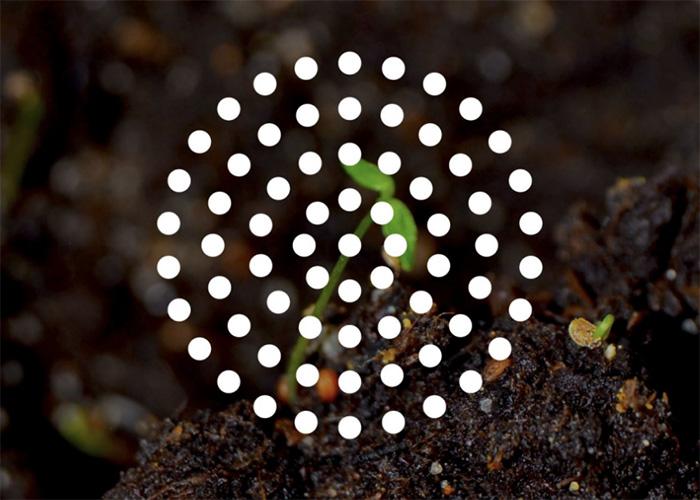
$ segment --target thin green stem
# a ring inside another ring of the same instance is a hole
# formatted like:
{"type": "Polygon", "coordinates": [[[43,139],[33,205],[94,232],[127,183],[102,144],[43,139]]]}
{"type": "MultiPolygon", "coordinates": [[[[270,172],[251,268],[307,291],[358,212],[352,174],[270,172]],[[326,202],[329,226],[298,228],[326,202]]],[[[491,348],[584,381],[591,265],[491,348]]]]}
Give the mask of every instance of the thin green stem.
{"type": "MultiPolygon", "coordinates": [[[[321,292],[314,306],[312,315],[323,321],[324,314],[327,306],[340,280],[350,258],[341,254],[330,273],[328,282],[321,292]]],[[[300,336],[293,348],[287,366],[286,375],[289,394],[289,401],[293,403],[296,401],[296,391],[297,387],[296,376],[296,371],[306,357],[306,351],[308,344],[308,339],[300,336]]],[[[369,212],[360,222],[353,233],[361,240],[367,232],[371,225],[372,221],[369,212]]]]}

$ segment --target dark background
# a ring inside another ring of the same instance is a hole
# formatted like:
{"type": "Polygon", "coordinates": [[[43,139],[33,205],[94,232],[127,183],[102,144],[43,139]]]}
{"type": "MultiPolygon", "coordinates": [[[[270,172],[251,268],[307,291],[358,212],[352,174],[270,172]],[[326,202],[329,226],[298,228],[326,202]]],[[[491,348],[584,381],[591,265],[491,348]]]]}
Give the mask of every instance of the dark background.
{"type": "MultiPolygon", "coordinates": [[[[356,140],[371,161],[385,148],[399,151],[404,163],[397,177],[399,195],[406,200],[409,180],[426,174],[436,186],[430,201],[411,204],[420,225],[436,210],[453,215],[453,228],[443,247],[454,262],[448,282],[431,283],[420,269],[403,279],[429,288],[442,307],[491,314],[465,298],[467,278],[478,272],[490,275],[502,290],[532,292],[557,281],[553,229],[567,208],[578,199],[601,204],[606,188],[619,176],[650,176],[671,166],[698,165],[698,4],[694,2],[343,3],[331,2],[148,3],[96,2],[2,2],[2,380],[0,493],[5,497],[95,497],[114,484],[120,470],[131,464],[138,439],[156,419],[203,407],[217,407],[271,388],[277,374],[247,365],[261,343],[259,334],[234,342],[224,329],[227,316],[244,308],[265,337],[279,343],[284,353],[296,335],[296,316],[313,298],[303,286],[304,267],[286,254],[292,235],[309,228],[299,208],[318,198],[329,202],[332,221],[319,233],[321,264],[333,265],[336,238],[356,225],[356,214],[339,214],[333,197],[348,182],[337,166],[335,151],[344,140],[356,140]],[[260,298],[266,286],[247,277],[247,258],[264,249],[275,261],[274,281],[296,297],[290,315],[271,321],[260,298]],[[277,227],[270,240],[253,242],[245,227],[248,216],[258,210],[269,211],[277,227]],[[542,257],[546,273],[532,285],[517,279],[517,261],[530,251],[542,257]],[[303,179],[296,168],[297,154],[313,146],[325,159],[321,177],[303,179]],[[255,142],[256,127],[268,120],[278,121],[285,135],[280,147],[263,151],[255,142]],[[271,203],[263,193],[266,180],[282,173],[292,181],[294,195],[285,203],[271,203]],[[491,214],[478,221],[466,212],[466,194],[483,188],[496,202],[491,214]],[[226,158],[239,149],[259,163],[244,181],[233,179],[225,169],[226,158]],[[485,229],[499,236],[502,250],[488,262],[474,254],[471,241],[485,229]],[[524,210],[536,210],[544,217],[545,229],[536,238],[522,238],[514,222],[524,210]],[[338,99],[353,94],[363,102],[363,118],[348,125],[334,116],[338,99]],[[381,127],[377,112],[389,99],[405,107],[406,123],[394,131],[381,127]],[[230,277],[235,287],[230,298],[217,304],[205,294],[208,277],[221,273],[230,277]],[[165,305],[179,294],[194,304],[192,320],[179,325],[165,319],[165,305]],[[440,147],[428,150],[417,143],[415,130],[427,120],[442,124],[444,137],[440,147]],[[215,386],[216,374],[225,367],[241,371],[244,385],[236,395],[224,397],[215,386]],[[474,162],[473,172],[461,181],[450,177],[445,164],[456,150],[468,151],[474,162]],[[199,252],[200,237],[214,230],[224,235],[228,248],[220,259],[210,260],[199,252]],[[194,363],[186,354],[187,341],[198,334],[212,339],[214,354],[205,363],[194,363]],[[197,127],[209,130],[215,143],[208,154],[195,157],[186,147],[186,136],[197,127]],[[514,197],[507,187],[507,175],[513,168],[528,168],[535,182],[529,193],[514,197]],[[514,144],[509,154],[496,157],[486,148],[486,136],[498,127],[510,131],[514,144]],[[206,211],[206,196],[221,188],[235,200],[231,214],[217,218],[206,211]],[[154,273],[157,259],[168,252],[179,256],[184,271],[171,283],[154,273]],[[166,175],[175,167],[191,171],[194,185],[185,195],[175,195],[166,188],[166,175]],[[294,110],[306,101],[320,108],[321,124],[309,131],[294,125],[294,110]],[[176,237],[162,237],[154,227],[162,210],[178,211],[184,224],[176,237]],[[269,99],[254,95],[250,81],[261,70],[276,74],[279,88],[269,99]],[[238,97],[244,111],[239,120],[223,123],[214,112],[220,97],[238,97]],[[484,115],[473,124],[458,118],[457,105],[464,96],[478,97],[484,105],[484,115]],[[360,53],[364,67],[355,78],[337,72],[336,58],[347,49],[360,53]],[[394,54],[406,61],[407,75],[396,83],[380,77],[381,61],[394,54]],[[319,61],[319,76],[301,83],[292,73],[295,60],[307,54],[319,61]],[[446,75],[447,93],[431,98],[421,91],[422,76],[434,70],[446,75]]],[[[378,255],[364,251],[347,272],[363,284],[378,255]]],[[[423,258],[436,248],[433,240],[422,238],[418,247],[423,258]]],[[[365,248],[379,245],[378,234],[372,234],[365,248]]]]}

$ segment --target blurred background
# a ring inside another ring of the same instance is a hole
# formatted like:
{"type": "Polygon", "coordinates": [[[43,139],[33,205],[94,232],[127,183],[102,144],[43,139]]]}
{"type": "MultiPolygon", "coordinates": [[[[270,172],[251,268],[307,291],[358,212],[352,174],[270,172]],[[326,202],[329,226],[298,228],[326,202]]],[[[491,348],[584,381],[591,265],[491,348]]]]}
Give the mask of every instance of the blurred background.
{"type": "MultiPolygon", "coordinates": [[[[558,277],[552,229],[574,200],[602,203],[605,190],[618,176],[650,176],[670,166],[698,168],[698,4],[694,2],[341,3],[311,2],[150,3],[89,1],[81,2],[2,2],[2,377],[0,494],[4,497],[98,497],[117,481],[119,471],[132,464],[138,441],[156,420],[201,408],[216,408],[271,388],[279,373],[249,365],[264,337],[278,344],[284,353],[296,337],[296,318],[315,297],[304,284],[305,266],[288,251],[292,237],[299,232],[314,232],[320,246],[314,264],[333,265],[337,238],[353,228],[372,202],[368,192],[358,214],[339,212],[335,196],[349,182],[337,165],[337,147],[348,139],[358,143],[369,161],[385,150],[398,151],[404,163],[396,178],[400,198],[408,200],[408,183],[417,175],[429,176],[436,190],[427,202],[410,202],[420,226],[434,212],[446,212],[454,222],[449,236],[439,243],[424,235],[419,241],[418,269],[401,280],[429,289],[443,310],[465,310],[482,319],[501,312],[497,299],[547,289],[558,277]],[[499,292],[489,309],[468,300],[465,283],[475,274],[488,274],[499,292]],[[272,318],[265,313],[264,296],[272,285],[288,291],[294,301],[289,315],[272,318]],[[438,248],[452,258],[453,270],[445,281],[430,280],[424,269],[424,259],[438,248]],[[271,254],[276,265],[270,282],[249,279],[248,259],[260,250],[271,254]],[[252,239],[247,229],[248,217],[259,210],[271,214],[276,229],[268,240],[252,239]],[[494,199],[494,210],[478,221],[465,210],[468,193],[485,189],[494,199]],[[532,252],[545,262],[545,274],[533,284],[518,278],[517,261],[532,252]],[[319,231],[303,219],[304,206],[319,199],[331,206],[331,221],[319,231]],[[222,368],[236,368],[245,382],[236,396],[225,396],[216,389],[216,376],[222,368]],[[239,341],[226,333],[226,319],[235,311],[251,316],[255,333],[239,341]],[[283,174],[292,183],[292,195],[284,202],[271,202],[264,193],[268,178],[283,174]],[[496,233],[502,245],[497,256],[487,260],[473,252],[473,239],[482,232],[496,233]],[[342,122],[335,113],[338,100],[351,94],[363,102],[363,115],[356,122],[342,122]],[[300,152],[316,149],[325,161],[321,175],[303,176],[295,165],[300,152]],[[205,293],[208,279],[215,274],[226,274],[234,284],[230,298],[216,302],[205,293]],[[266,121],[278,122],[284,135],[278,148],[263,148],[256,141],[257,128],[266,121]],[[211,340],[215,350],[207,361],[195,364],[185,352],[189,340],[201,334],[211,340]],[[545,230],[527,239],[517,229],[517,216],[528,209],[541,213],[545,230]],[[508,154],[497,157],[487,150],[487,135],[500,127],[510,132],[514,144],[508,154]],[[235,152],[246,152],[255,162],[250,174],[241,180],[229,175],[225,161],[235,152]],[[183,324],[167,320],[165,306],[178,295],[192,302],[193,316],[183,324]],[[442,125],[442,144],[432,149],[420,146],[415,132],[428,120],[442,125]],[[400,103],[407,116],[398,129],[383,128],[377,113],[388,102],[400,103]],[[469,176],[455,180],[446,166],[451,154],[467,151],[475,164],[469,176]],[[193,155],[187,147],[187,134],[200,127],[212,135],[213,147],[206,155],[193,155]],[[175,280],[162,280],[155,271],[156,261],[165,253],[178,256],[183,270],[175,280]],[[518,197],[507,186],[509,172],[524,167],[533,174],[534,187],[518,197]],[[337,57],[347,49],[359,53],[364,63],[359,74],[351,78],[337,71],[337,57]],[[306,130],[294,123],[294,111],[307,101],[321,111],[320,125],[306,130]],[[201,238],[210,231],[224,235],[227,250],[213,260],[200,253],[201,238]],[[208,212],[207,196],[218,189],[231,194],[234,208],[224,217],[208,212]],[[190,171],[193,186],[183,195],[169,191],[165,178],[175,167],[190,171]],[[216,104],[224,96],[236,97],[244,110],[235,122],[223,122],[216,114],[216,104]],[[172,238],[156,231],[156,217],[166,209],[181,216],[182,229],[172,238]],[[250,82],[262,70],[277,76],[277,91],[266,99],[255,94],[250,82]],[[294,76],[294,61],[307,54],[319,62],[319,75],[309,83],[294,76]],[[429,97],[421,88],[422,77],[435,70],[447,78],[447,90],[441,97],[429,97]],[[381,62],[394,54],[406,62],[406,76],[392,83],[381,76],[381,62]],[[481,99],[485,113],[474,123],[460,119],[457,108],[468,95],[481,99]]],[[[347,273],[365,285],[371,268],[381,260],[376,252],[363,252],[347,273]]],[[[378,248],[382,240],[373,232],[365,248],[378,248]]]]}

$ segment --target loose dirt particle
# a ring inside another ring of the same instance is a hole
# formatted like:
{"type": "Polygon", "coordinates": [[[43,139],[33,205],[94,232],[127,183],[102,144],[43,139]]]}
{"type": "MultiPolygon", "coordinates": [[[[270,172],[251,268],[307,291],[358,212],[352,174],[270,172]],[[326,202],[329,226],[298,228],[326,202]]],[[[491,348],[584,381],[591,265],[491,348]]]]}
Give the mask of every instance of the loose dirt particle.
{"type": "Polygon", "coordinates": [[[320,369],[319,378],[316,387],[317,392],[321,401],[329,403],[335,401],[338,395],[339,390],[338,383],[338,376],[336,372],[328,368],[320,369]]]}
{"type": "Polygon", "coordinates": [[[483,374],[483,378],[486,383],[491,382],[498,379],[512,363],[512,358],[508,358],[504,360],[489,360],[486,365],[483,374]]]}
{"type": "Polygon", "coordinates": [[[451,495],[455,492],[455,488],[447,481],[445,480],[441,482],[441,486],[443,494],[447,496],[451,495]]]}
{"type": "Polygon", "coordinates": [[[617,354],[617,349],[615,345],[613,344],[609,344],[606,348],[604,352],[605,359],[611,362],[614,360],[617,354]]]}
{"type": "Polygon", "coordinates": [[[443,469],[442,465],[438,462],[433,462],[431,465],[430,469],[430,473],[434,475],[438,475],[442,473],[443,469]]]}

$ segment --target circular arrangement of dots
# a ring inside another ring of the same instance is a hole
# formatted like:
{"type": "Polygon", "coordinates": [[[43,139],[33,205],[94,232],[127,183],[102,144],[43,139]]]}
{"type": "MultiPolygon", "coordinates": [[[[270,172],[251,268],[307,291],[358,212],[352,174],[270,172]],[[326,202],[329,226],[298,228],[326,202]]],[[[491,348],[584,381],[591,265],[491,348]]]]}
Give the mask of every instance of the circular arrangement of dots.
{"type": "MultiPolygon", "coordinates": [[[[473,191],[464,198],[464,210],[476,216],[487,215],[493,207],[490,195],[483,191],[473,191]]],[[[341,121],[357,120],[364,111],[362,101],[349,94],[338,101],[336,111],[341,121]]],[[[265,193],[273,202],[288,199],[293,187],[287,177],[275,176],[265,182],[265,193]]],[[[312,226],[323,226],[331,217],[331,207],[319,199],[304,207],[304,217],[312,226]]],[[[454,151],[445,168],[456,178],[468,177],[474,166],[466,151],[454,151]]],[[[409,181],[409,194],[417,203],[428,200],[434,195],[434,183],[424,174],[409,181]]],[[[265,238],[275,230],[275,223],[267,213],[253,214],[248,221],[250,237],[265,238]]],[[[280,143],[283,132],[275,122],[259,123],[255,136],[262,146],[272,148],[280,143]]],[[[401,127],[406,115],[401,105],[387,101],[379,112],[379,121],[388,128],[401,127]]],[[[265,303],[270,314],[281,315],[290,310],[291,298],[285,290],[275,289],[266,294],[265,303]]],[[[460,102],[455,118],[473,122],[485,112],[481,100],[467,95],[460,102]]],[[[316,176],[323,170],[323,160],[318,152],[310,150],[302,153],[297,160],[299,171],[306,176],[316,176]]],[[[300,233],[294,237],[290,250],[301,259],[311,259],[316,251],[316,239],[309,233],[300,233]]],[[[244,178],[254,167],[254,161],[241,151],[228,157],[226,168],[233,177],[244,178]]],[[[265,99],[277,92],[277,78],[270,72],[261,72],[250,81],[255,93],[265,99]]],[[[426,148],[436,147],[443,139],[442,127],[427,121],[418,127],[418,141],[426,148]]],[[[467,280],[465,288],[475,300],[487,300],[493,289],[488,276],[476,275],[467,280]]],[[[248,269],[253,278],[263,279],[271,275],[275,264],[268,255],[261,253],[249,258],[248,269]]],[[[337,71],[349,77],[362,71],[363,61],[357,53],[348,50],[337,58],[337,71]]],[[[337,331],[337,341],[344,349],[356,349],[364,336],[357,326],[345,323],[337,331]]],[[[236,338],[246,337],[253,328],[250,318],[241,312],[233,312],[227,323],[228,334],[236,338]]],[[[388,341],[396,339],[404,329],[398,316],[386,315],[376,325],[377,334],[388,341]]],[[[313,103],[303,103],[296,109],[294,118],[301,127],[312,128],[320,121],[320,110],[313,103]]],[[[499,240],[491,233],[482,233],[473,242],[476,253],[482,258],[493,258],[499,250],[499,240]]],[[[201,251],[206,257],[217,258],[223,254],[227,243],[220,234],[210,233],[201,238],[201,251]]],[[[407,67],[402,59],[391,55],[381,63],[381,73],[389,82],[403,79],[407,67]]],[[[452,224],[447,214],[435,213],[429,216],[425,230],[438,240],[450,232],[452,224]]],[[[309,265],[305,274],[305,282],[312,290],[321,290],[329,283],[329,270],[320,265],[309,265]]],[[[409,309],[417,315],[428,314],[434,307],[432,296],[426,290],[416,290],[409,297],[409,309]]],[[[436,252],[427,259],[426,270],[434,278],[443,278],[451,272],[450,257],[436,252]]],[[[506,130],[494,130],[487,137],[488,148],[496,155],[504,155],[512,146],[512,138],[506,130]]],[[[208,280],[207,293],[215,300],[227,299],[232,290],[232,283],[226,276],[216,275],[208,280]]],[[[282,362],[282,353],[275,344],[264,344],[257,349],[257,362],[265,368],[273,368],[282,362]]],[[[426,371],[438,367],[444,355],[435,344],[425,344],[418,352],[419,363],[426,371]]],[[[235,97],[224,97],[217,103],[216,114],[226,122],[237,120],[243,109],[235,97]]],[[[186,139],[192,154],[203,155],[212,147],[212,137],[204,130],[193,130],[186,139]]],[[[302,81],[312,81],[319,73],[319,65],[313,58],[305,56],[298,59],[293,68],[295,76],[302,81]]],[[[422,80],[422,90],[429,96],[441,96],[449,83],[440,72],[429,72],[422,80]]],[[[381,173],[394,176],[401,170],[402,159],[395,151],[384,151],[375,160],[381,173]]],[[[524,193],[531,188],[534,179],[526,169],[518,168],[509,173],[508,184],[513,193],[524,193]]],[[[222,190],[209,194],[207,203],[210,213],[219,216],[227,214],[232,208],[232,198],[222,190]]],[[[380,371],[380,382],[390,388],[400,388],[404,378],[403,368],[395,363],[386,363],[380,371]]],[[[362,204],[362,193],[351,187],[342,190],[337,197],[338,209],[354,213],[362,204]]],[[[362,423],[354,415],[346,415],[336,424],[339,435],[348,441],[356,438],[362,433],[362,423]]],[[[405,416],[399,411],[391,408],[382,415],[381,426],[388,434],[400,434],[405,428],[405,416]]],[[[372,288],[382,290],[392,287],[395,273],[388,266],[377,266],[368,276],[372,288]]],[[[519,262],[518,271],[527,280],[537,279],[543,271],[543,263],[536,255],[525,255],[519,262]]],[[[359,282],[349,278],[341,281],[337,290],[338,297],[345,303],[357,302],[364,291],[359,282]]],[[[347,141],[337,149],[337,160],[350,168],[363,158],[361,146],[347,141]]],[[[171,237],[181,229],[180,217],[172,211],[163,211],[156,220],[158,232],[171,237]]],[[[157,260],[156,271],[163,279],[170,280],[178,276],[181,269],[180,261],[173,255],[166,255],[157,260]]],[[[191,316],[191,304],[184,298],[178,296],[167,305],[167,315],[172,321],[183,322],[191,316]]],[[[303,316],[298,323],[298,334],[307,339],[317,339],[323,331],[323,323],[315,316],[303,316]]],[[[447,401],[434,393],[423,400],[423,412],[428,418],[438,419],[447,413],[447,401]]],[[[259,419],[270,419],[277,412],[277,403],[271,395],[260,395],[254,400],[253,411],[259,419]]],[[[194,361],[205,361],[212,352],[211,342],[203,337],[195,337],[188,343],[187,352],[194,361]]],[[[543,226],[542,218],[533,210],[522,214],[518,221],[521,232],[529,237],[538,234],[543,226]]],[[[348,233],[340,237],[337,243],[339,254],[349,258],[357,256],[362,250],[362,242],[356,235],[348,233]]],[[[186,170],[179,168],[171,171],[167,178],[168,187],[175,193],[183,193],[191,187],[191,176],[186,170]]],[[[227,368],[218,375],[217,386],[225,394],[235,393],[241,387],[241,378],[236,371],[227,368]]],[[[344,394],[353,394],[360,390],[363,381],[357,372],[347,369],[338,376],[338,387],[344,394]]],[[[482,376],[477,370],[465,370],[456,382],[467,396],[482,388],[482,376]]],[[[319,425],[318,418],[312,411],[302,410],[294,418],[294,426],[301,434],[312,434],[319,425]]],[[[389,257],[400,258],[407,250],[407,242],[400,234],[389,234],[383,242],[383,250],[389,257]]],[[[392,206],[383,200],[372,204],[370,215],[372,222],[380,226],[388,224],[394,217],[392,206]]],[[[472,329],[472,322],[468,315],[457,312],[449,321],[449,332],[456,337],[467,337],[472,329]]],[[[296,370],[296,382],[303,387],[313,387],[319,382],[319,369],[306,362],[296,370]]],[[[515,322],[525,321],[532,315],[532,305],[521,296],[510,303],[508,313],[515,322]]],[[[488,355],[495,360],[506,360],[511,354],[511,343],[503,337],[496,337],[488,344],[488,355]]]]}

